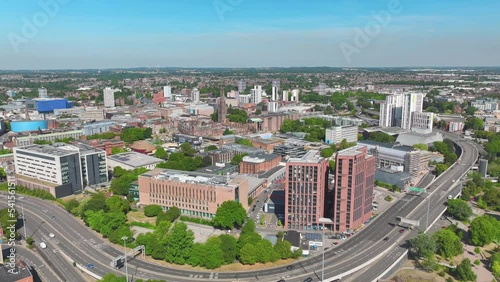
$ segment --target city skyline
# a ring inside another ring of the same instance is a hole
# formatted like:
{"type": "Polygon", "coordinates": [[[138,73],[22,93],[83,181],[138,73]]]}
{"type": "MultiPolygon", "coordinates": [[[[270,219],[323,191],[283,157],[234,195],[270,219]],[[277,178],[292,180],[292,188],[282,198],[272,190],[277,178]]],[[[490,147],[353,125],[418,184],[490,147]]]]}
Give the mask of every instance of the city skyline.
{"type": "Polygon", "coordinates": [[[84,2],[65,0],[48,0],[37,2],[5,5],[1,12],[0,23],[3,27],[0,58],[3,69],[66,69],[154,67],[284,67],[307,66],[357,67],[491,66],[500,66],[500,60],[494,47],[500,44],[498,30],[500,2],[482,0],[480,4],[463,1],[369,1],[318,1],[311,3],[304,1],[285,2],[281,1],[216,1],[198,2],[195,6],[187,2],[126,1],[84,2]]]}

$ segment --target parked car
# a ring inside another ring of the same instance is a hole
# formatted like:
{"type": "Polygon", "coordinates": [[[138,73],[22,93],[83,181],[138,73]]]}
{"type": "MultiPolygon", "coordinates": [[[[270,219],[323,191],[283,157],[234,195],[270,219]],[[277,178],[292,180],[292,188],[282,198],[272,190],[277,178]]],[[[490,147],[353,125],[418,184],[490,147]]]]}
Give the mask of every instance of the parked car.
{"type": "Polygon", "coordinates": [[[404,233],[405,231],[405,229],[401,229],[400,228],[399,233],[404,233]]]}

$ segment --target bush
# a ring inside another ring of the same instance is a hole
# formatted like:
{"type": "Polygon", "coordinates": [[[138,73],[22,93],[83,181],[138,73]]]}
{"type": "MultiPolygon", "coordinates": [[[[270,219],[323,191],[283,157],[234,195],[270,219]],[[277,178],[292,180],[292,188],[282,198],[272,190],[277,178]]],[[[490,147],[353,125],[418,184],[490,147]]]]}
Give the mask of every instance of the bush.
{"type": "Polygon", "coordinates": [[[134,221],[130,223],[131,226],[135,226],[151,229],[155,229],[155,226],[153,224],[146,222],[140,222],[134,221]]]}
{"type": "Polygon", "coordinates": [[[438,272],[438,275],[442,277],[446,276],[445,275],[445,272],[442,270],[438,272]]]}
{"type": "Polygon", "coordinates": [[[474,250],[475,253],[478,254],[481,252],[480,248],[479,247],[475,247],[474,250]]]}
{"type": "Polygon", "coordinates": [[[393,197],[389,195],[384,198],[384,199],[389,202],[393,201],[393,197]]]}
{"type": "Polygon", "coordinates": [[[159,215],[162,211],[162,207],[158,205],[149,205],[144,208],[144,212],[145,216],[149,217],[153,217],[159,215]]]}
{"type": "Polygon", "coordinates": [[[482,263],[477,259],[474,261],[474,264],[478,266],[479,265],[482,263]]]}
{"type": "Polygon", "coordinates": [[[194,218],[186,216],[180,216],[180,220],[182,221],[195,223],[205,225],[212,226],[212,221],[199,218],[194,218]]]}

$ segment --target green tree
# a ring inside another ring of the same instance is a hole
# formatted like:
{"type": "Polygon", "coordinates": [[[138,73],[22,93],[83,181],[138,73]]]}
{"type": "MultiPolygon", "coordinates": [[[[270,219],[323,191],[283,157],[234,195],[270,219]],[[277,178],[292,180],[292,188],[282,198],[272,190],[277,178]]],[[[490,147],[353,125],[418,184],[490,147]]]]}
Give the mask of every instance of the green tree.
{"type": "Polygon", "coordinates": [[[461,221],[466,220],[471,216],[472,216],[472,210],[470,206],[466,202],[461,199],[449,199],[447,203],[448,206],[447,211],[450,215],[456,219],[461,221]]]}
{"type": "Polygon", "coordinates": [[[413,148],[425,151],[428,151],[428,146],[426,144],[420,143],[418,144],[413,145],[413,148]]]}
{"type": "Polygon", "coordinates": [[[221,241],[221,248],[223,255],[223,259],[225,264],[229,264],[233,263],[236,259],[238,252],[236,239],[232,236],[227,234],[223,234],[219,236],[219,237],[221,241]]]}
{"type": "Polygon", "coordinates": [[[495,277],[500,277],[500,253],[497,248],[497,251],[490,256],[490,263],[492,271],[495,277]]]}
{"type": "Polygon", "coordinates": [[[482,197],[482,198],[490,209],[497,210],[495,211],[500,211],[500,189],[497,187],[492,187],[486,191],[482,197]]]}
{"type": "Polygon", "coordinates": [[[466,119],[465,124],[465,129],[478,130],[483,130],[484,128],[484,122],[482,119],[475,117],[470,117],[466,119]]]}
{"type": "Polygon", "coordinates": [[[252,147],[253,146],[250,140],[246,139],[240,139],[235,142],[238,144],[239,144],[252,147]]]}
{"type": "Polygon", "coordinates": [[[161,206],[159,205],[154,204],[152,205],[147,205],[144,209],[144,215],[148,217],[153,217],[159,215],[163,210],[161,206]]]}
{"type": "Polygon", "coordinates": [[[282,259],[286,259],[291,258],[293,254],[291,250],[291,244],[289,241],[283,240],[278,240],[274,247],[274,249],[278,256],[282,259]]]}
{"type": "Polygon", "coordinates": [[[164,148],[160,146],[160,147],[157,148],[154,154],[156,155],[154,156],[161,159],[165,159],[164,160],[168,158],[168,153],[164,148]]]}
{"type": "Polygon", "coordinates": [[[223,133],[223,135],[231,135],[235,133],[228,128],[226,128],[223,133]]]}
{"type": "Polygon", "coordinates": [[[241,203],[233,201],[225,201],[217,208],[216,215],[213,221],[213,225],[220,228],[225,229],[231,229],[235,227],[239,227],[242,226],[247,215],[246,212],[241,203]]]}
{"type": "Polygon", "coordinates": [[[347,142],[347,140],[345,139],[343,139],[340,144],[339,146],[339,150],[343,150],[354,146],[356,145],[356,142],[347,142]]]}
{"type": "Polygon", "coordinates": [[[102,193],[94,193],[89,200],[84,203],[81,211],[81,215],[86,215],[84,214],[88,211],[98,211],[102,210],[107,213],[108,209],[108,208],[106,204],[106,199],[104,194],[102,193]]]}
{"type": "Polygon", "coordinates": [[[258,260],[259,256],[259,251],[254,245],[250,244],[247,244],[242,247],[239,255],[239,259],[242,264],[247,264],[251,265],[255,264],[258,260]]]}
{"type": "Polygon", "coordinates": [[[450,229],[441,229],[433,235],[434,240],[436,241],[436,245],[437,251],[440,255],[446,258],[451,258],[462,253],[463,253],[463,248],[461,238],[450,229]]]}
{"type": "Polygon", "coordinates": [[[478,109],[477,108],[472,106],[468,106],[466,109],[466,113],[467,115],[471,115],[471,116],[475,114],[475,113],[478,109]]]}
{"type": "Polygon", "coordinates": [[[196,150],[192,148],[192,146],[189,142],[185,142],[181,144],[180,148],[182,152],[183,153],[188,156],[193,156],[196,152],[196,150]]]}
{"type": "Polygon", "coordinates": [[[129,211],[130,211],[130,205],[128,201],[119,196],[115,195],[113,196],[112,196],[106,200],[106,204],[110,212],[121,212],[125,214],[129,211]]]}
{"type": "Polygon", "coordinates": [[[119,147],[113,147],[111,150],[111,155],[120,154],[118,153],[128,152],[124,149],[119,147]]]}
{"type": "Polygon", "coordinates": [[[457,279],[461,281],[476,281],[477,276],[474,272],[471,267],[471,261],[467,258],[463,260],[462,260],[460,264],[457,267],[454,272],[457,279]]]}
{"type": "Polygon", "coordinates": [[[437,164],[435,169],[436,171],[436,175],[440,175],[448,169],[448,166],[445,164],[437,164]]]}
{"type": "Polygon", "coordinates": [[[437,249],[436,242],[433,237],[429,235],[424,233],[420,233],[420,234],[413,238],[409,240],[410,250],[411,252],[417,259],[421,257],[427,258],[431,258],[433,256],[437,249]]]}
{"type": "Polygon", "coordinates": [[[216,150],[219,148],[215,145],[209,145],[206,149],[205,147],[205,151],[209,151],[216,150]]]}
{"type": "Polygon", "coordinates": [[[72,199],[68,201],[64,204],[66,210],[74,215],[77,215],[78,213],[78,208],[80,204],[76,199],[72,199]]]}
{"type": "Polygon", "coordinates": [[[327,158],[331,157],[334,153],[333,149],[331,148],[327,148],[323,150],[320,153],[321,157],[327,158]]]}
{"type": "Polygon", "coordinates": [[[182,222],[176,222],[170,230],[168,234],[167,244],[166,249],[166,254],[165,261],[181,265],[186,264],[191,254],[191,250],[194,242],[194,234],[192,230],[187,229],[187,225],[182,222]]]}
{"type": "Polygon", "coordinates": [[[247,154],[245,153],[241,154],[235,154],[231,160],[231,164],[234,165],[239,165],[245,156],[247,156],[247,154]]]}
{"type": "Polygon", "coordinates": [[[473,244],[477,246],[483,246],[489,244],[495,240],[500,240],[500,222],[493,217],[488,215],[483,215],[473,219],[470,225],[469,231],[470,235],[470,239],[473,244]]]}
{"type": "Polygon", "coordinates": [[[444,155],[449,152],[449,148],[447,144],[445,142],[437,141],[433,143],[433,150],[438,152],[444,155]]]}
{"type": "Polygon", "coordinates": [[[115,275],[117,274],[111,273],[109,273],[104,276],[103,276],[101,280],[98,280],[98,282],[127,282],[126,279],[126,277],[122,276],[119,277],[115,275]]]}

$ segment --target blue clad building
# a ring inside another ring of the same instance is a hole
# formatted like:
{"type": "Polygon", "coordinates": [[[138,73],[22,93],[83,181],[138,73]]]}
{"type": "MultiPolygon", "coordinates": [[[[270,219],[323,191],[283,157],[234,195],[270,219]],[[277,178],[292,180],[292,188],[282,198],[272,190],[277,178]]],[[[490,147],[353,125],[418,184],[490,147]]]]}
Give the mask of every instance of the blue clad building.
{"type": "Polygon", "coordinates": [[[53,113],[54,109],[66,109],[71,108],[73,107],[73,103],[68,101],[67,98],[52,98],[48,99],[38,99],[34,100],[35,104],[35,109],[40,113],[53,113]]]}

